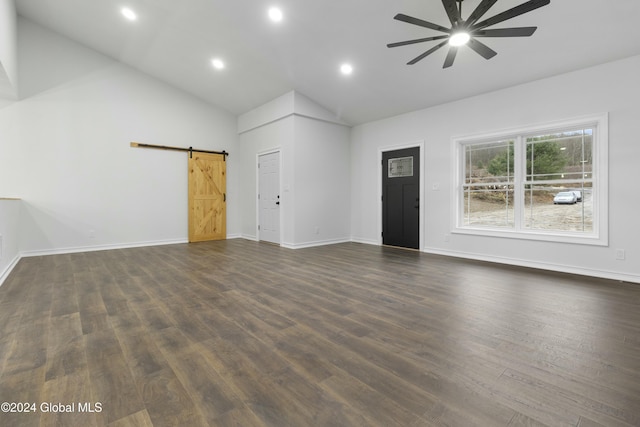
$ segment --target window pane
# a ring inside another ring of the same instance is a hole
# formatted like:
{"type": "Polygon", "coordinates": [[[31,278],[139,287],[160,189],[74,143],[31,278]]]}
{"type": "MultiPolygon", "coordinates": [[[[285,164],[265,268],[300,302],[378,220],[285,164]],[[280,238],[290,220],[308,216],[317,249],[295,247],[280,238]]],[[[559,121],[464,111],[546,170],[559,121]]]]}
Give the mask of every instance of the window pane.
{"type": "Polygon", "coordinates": [[[464,226],[471,226],[496,227],[503,228],[514,228],[514,216],[513,185],[507,185],[501,186],[483,185],[467,187],[464,192],[464,226]]]}
{"type": "Polygon", "coordinates": [[[581,181],[576,181],[559,184],[538,184],[525,186],[524,221],[524,227],[528,229],[585,232],[593,232],[593,195],[592,186],[581,181]]]}
{"type": "Polygon", "coordinates": [[[550,134],[538,135],[526,139],[526,182],[524,186],[524,227],[530,229],[585,232],[591,233],[593,229],[592,167],[593,137],[593,129],[587,128],[550,134]]]}
{"type": "Polygon", "coordinates": [[[389,159],[388,164],[388,178],[405,177],[409,177],[413,176],[413,157],[405,157],[401,158],[397,158],[389,159]]]}
{"type": "Polygon", "coordinates": [[[557,180],[573,180],[592,179],[593,163],[592,153],[593,149],[593,129],[590,128],[531,137],[526,139],[526,181],[557,180]]]}
{"type": "Polygon", "coordinates": [[[499,141],[495,142],[478,144],[470,144],[465,146],[465,184],[481,183],[492,184],[513,182],[514,162],[513,141],[499,141]]]}
{"type": "Polygon", "coordinates": [[[514,142],[510,140],[465,145],[465,188],[463,197],[464,209],[464,225],[509,228],[514,227],[513,183],[514,173],[514,142]]]}

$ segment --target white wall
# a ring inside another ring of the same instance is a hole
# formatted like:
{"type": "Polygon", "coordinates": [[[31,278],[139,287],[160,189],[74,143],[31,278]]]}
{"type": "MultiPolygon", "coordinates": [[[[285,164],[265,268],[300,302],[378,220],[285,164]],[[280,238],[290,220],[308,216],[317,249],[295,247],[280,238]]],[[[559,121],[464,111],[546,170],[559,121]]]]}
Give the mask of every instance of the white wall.
{"type": "Polygon", "coordinates": [[[281,186],[282,246],[296,248],[349,240],[350,236],[349,227],[350,210],[349,197],[349,158],[350,154],[349,141],[350,130],[337,119],[333,122],[333,116],[301,94],[290,92],[266,104],[241,116],[237,120],[240,137],[241,165],[242,175],[240,192],[242,211],[242,234],[245,238],[257,239],[257,155],[277,148],[281,154],[281,186]]]}
{"type": "Polygon", "coordinates": [[[242,235],[245,239],[258,240],[257,219],[257,162],[259,154],[276,150],[280,150],[281,174],[280,178],[281,196],[280,212],[282,228],[281,233],[281,243],[294,243],[294,192],[290,191],[293,186],[293,171],[291,167],[293,163],[294,120],[293,116],[289,115],[273,121],[269,120],[269,124],[257,127],[240,135],[240,167],[242,174],[238,196],[240,200],[241,209],[242,235]]]}
{"type": "Polygon", "coordinates": [[[349,168],[350,164],[349,127],[320,121],[300,116],[295,116],[295,139],[294,146],[295,170],[294,174],[295,206],[295,246],[302,246],[350,240],[350,177],[349,168]]]}
{"type": "MultiPolygon", "coordinates": [[[[15,99],[17,92],[17,36],[17,17],[14,0],[0,0],[0,98],[4,98],[15,99]]],[[[0,102],[0,109],[6,103],[0,102]]]]}
{"type": "Polygon", "coordinates": [[[237,120],[238,133],[242,134],[270,124],[292,115],[295,110],[295,101],[296,93],[291,91],[263,105],[249,111],[239,116],[237,120]]]}
{"type": "Polygon", "coordinates": [[[187,241],[187,153],[133,148],[129,146],[130,141],[228,151],[228,235],[240,234],[239,208],[236,197],[238,183],[236,117],[197,99],[21,18],[18,22],[20,93],[20,100],[0,110],[0,196],[19,197],[23,199],[21,252],[32,254],[120,246],[187,241]]]}
{"type": "Polygon", "coordinates": [[[1,285],[11,269],[15,264],[19,258],[19,230],[20,200],[9,200],[0,198],[0,285],[1,285]]]}
{"type": "Polygon", "coordinates": [[[636,281],[640,281],[640,242],[637,237],[639,201],[635,172],[640,154],[637,123],[640,116],[640,85],[636,82],[640,71],[640,56],[623,60],[443,105],[357,126],[352,130],[351,143],[352,216],[351,227],[353,240],[372,243],[377,242],[379,199],[378,152],[379,148],[425,140],[425,216],[424,251],[503,262],[636,281]],[[610,247],[600,247],[453,234],[447,243],[444,236],[451,233],[453,214],[451,210],[451,188],[453,184],[451,136],[486,132],[553,121],[602,112],[609,112],[609,229],[610,247]],[[615,260],[615,250],[626,249],[626,261],[615,260]],[[434,184],[438,184],[439,190],[433,191],[434,184]]]}

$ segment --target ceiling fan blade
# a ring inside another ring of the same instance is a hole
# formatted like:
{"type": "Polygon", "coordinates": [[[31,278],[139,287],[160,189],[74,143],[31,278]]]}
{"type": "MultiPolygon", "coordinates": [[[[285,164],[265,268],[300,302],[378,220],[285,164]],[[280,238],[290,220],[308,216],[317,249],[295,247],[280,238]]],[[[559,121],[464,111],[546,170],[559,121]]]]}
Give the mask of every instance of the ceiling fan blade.
{"type": "Polygon", "coordinates": [[[532,35],[537,29],[537,27],[519,27],[517,28],[507,28],[495,29],[481,30],[475,31],[471,34],[475,37],[527,37],[532,35]]]}
{"type": "Polygon", "coordinates": [[[442,26],[435,24],[416,18],[402,14],[397,14],[394,19],[416,25],[442,32],[449,33],[451,32],[451,30],[442,26]]]}
{"type": "Polygon", "coordinates": [[[486,59],[489,59],[498,54],[494,51],[486,45],[478,41],[473,38],[471,38],[468,43],[468,46],[486,59]]]}
{"type": "Polygon", "coordinates": [[[442,35],[444,36],[439,36],[424,38],[405,41],[387,44],[387,47],[390,48],[402,46],[419,43],[431,41],[444,39],[450,37],[446,35],[442,35]]]}
{"type": "Polygon", "coordinates": [[[442,0],[443,5],[451,23],[454,28],[457,24],[461,19],[456,0],[442,0]]]}
{"type": "Polygon", "coordinates": [[[476,8],[467,19],[466,22],[467,26],[471,26],[489,10],[498,0],[483,0],[476,8]]]}
{"type": "Polygon", "coordinates": [[[442,47],[449,42],[446,40],[430,49],[407,63],[407,65],[413,65],[424,58],[442,47]]]}
{"type": "Polygon", "coordinates": [[[550,4],[550,0],[531,0],[527,2],[501,13],[476,24],[471,27],[471,31],[487,27],[504,21],[534,10],[547,5],[550,4]]]}
{"type": "Polygon", "coordinates": [[[458,49],[459,48],[455,46],[451,46],[447,55],[444,63],[443,68],[447,68],[452,66],[456,56],[458,49]]]}

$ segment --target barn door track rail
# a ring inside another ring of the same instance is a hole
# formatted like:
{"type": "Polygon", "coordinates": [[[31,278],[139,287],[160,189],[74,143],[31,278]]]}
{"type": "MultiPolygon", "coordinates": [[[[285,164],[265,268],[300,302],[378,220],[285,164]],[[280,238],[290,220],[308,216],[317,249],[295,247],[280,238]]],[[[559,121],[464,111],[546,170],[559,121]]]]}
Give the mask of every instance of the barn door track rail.
{"type": "Polygon", "coordinates": [[[167,150],[176,151],[189,152],[189,157],[192,158],[193,152],[205,153],[214,154],[219,154],[224,156],[224,160],[226,161],[226,156],[230,155],[225,151],[216,151],[196,149],[192,147],[185,148],[181,147],[176,147],[159,145],[147,144],[135,142],[131,142],[130,145],[131,147],[144,148],[149,148],[167,150]]]}

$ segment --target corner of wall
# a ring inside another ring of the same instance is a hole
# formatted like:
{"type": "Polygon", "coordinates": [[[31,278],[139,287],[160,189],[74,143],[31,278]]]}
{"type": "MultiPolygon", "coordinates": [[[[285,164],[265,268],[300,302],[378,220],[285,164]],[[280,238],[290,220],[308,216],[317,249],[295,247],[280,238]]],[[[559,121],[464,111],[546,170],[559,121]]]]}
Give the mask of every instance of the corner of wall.
{"type": "Polygon", "coordinates": [[[239,116],[237,120],[238,134],[244,133],[286,117],[294,113],[294,91],[291,91],[273,100],[239,116]]]}
{"type": "Polygon", "coordinates": [[[343,120],[334,113],[321,106],[311,99],[295,91],[291,91],[267,103],[239,116],[237,121],[238,131],[238,135],[269,124],[289,116],[295,115],[344,126],[351,127],[351,125],[343,120]]]}
{"type": "Polygon", "coordinates": [[[18,76],[17,57],[17,15],[14,0],[0,1],[0,98],[17,99],[18,89],[17,80],[18,76]]]}
{"type": "Polygon", "coordinates": [[[352,126],[343,120],[336,114],[321,106],[311,99],[297,92],[294,92],[294,113],[301,116],[318,120],[350,127],[352,126]]]}
{"type": "Polygon", "coordinates": [[[20,246],[20,234],[21,226],[20,221],[21,217],[20,213],[21,203],[20,199],[8,199],[0,198],[0,286],[2,284],[19,261],[21,257],[20,246]]]}

